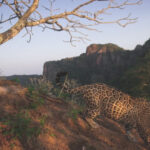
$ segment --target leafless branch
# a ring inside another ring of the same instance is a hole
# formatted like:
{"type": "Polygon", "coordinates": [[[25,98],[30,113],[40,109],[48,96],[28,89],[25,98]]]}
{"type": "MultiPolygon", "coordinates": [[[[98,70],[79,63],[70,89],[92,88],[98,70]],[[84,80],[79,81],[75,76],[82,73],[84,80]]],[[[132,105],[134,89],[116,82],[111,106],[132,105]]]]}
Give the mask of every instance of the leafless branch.
{"type": "MultiPolygon", "coordinates": [[[[117,24],[122,27],[126,27],[129,24],[137,22],[137,18],[131,18],[131,14],[128,15],[124,17],[118,19],[110,20],[103,19],[105,13],[106,14],[110,14],[109,10],[120,9],[118,10],[123,9],[128,6],[135,5],[140,5],[142,2],[142,0],[135,0],[135,3],[130,0],[122,0],[122,1],[118,3],[114,0],[87,0],[83,2],[78,1],[79,4],[71,10],[64,10],[63,12],[58,8],[54,8],[54,3],[58,0],[49,0],[49,5],[45,6],[43,1],[41,0],[0,0],[0,7],[4,7],[13,13],[9,16],[8,16],[3,13],[1,13],[0,24],[3,25],[6,23],[12,21],[10,20],[15,20],[16,24],[12,24],[12,27],[6,31],[2,33],[0,33],[0,44],[2,44],[11,39],[18,34],[21,30],[25,29],[26,30],[26,34],[24,35],[29,35],[29,41],[30,41],[33,33],[32,32],[32,28],[35,26],[39,26],[43,30],[48,29],[56,31],[63,31],[67,32],[70,37],[69,43],[70,42],[73,46],[73,43],[77,41],[81,41],[85,42],[85,40],[88,40],[87,36],[82,29],[98,31],[95,27],[101,24],[110,24],[114,23],[117,24]],[[100,4],[99,9],[95,9],[95,11],[91,10],[90,10],[88,6],[92,4],[96,6],[103,1],[104,1],[105,3],[105,7],[100,7],[101,5],[100,4]],[[76,36],[77,33],[80,36],[76,36]]],[[[71,0],[74,5],[75,1],[71,0]]]]}

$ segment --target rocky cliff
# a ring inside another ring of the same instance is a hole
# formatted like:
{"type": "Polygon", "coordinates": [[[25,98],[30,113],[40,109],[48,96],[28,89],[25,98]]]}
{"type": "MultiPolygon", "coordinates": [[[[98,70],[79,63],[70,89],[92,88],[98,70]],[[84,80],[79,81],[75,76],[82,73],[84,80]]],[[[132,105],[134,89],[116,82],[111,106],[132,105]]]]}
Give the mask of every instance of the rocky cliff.
{"type": "Polygon", "coordinates": [[[56,73],[60,71],[65,71],[69,72],[71,78],[76,80],[82,84],[84,84],[96,82],[104,82],[111,85],[119,87],[121,87],[119,84],[122,82],[119,82],[126,72],[131,69],[138,64],[140,64],[142,59],[147,55],[150,50],[149,46],[150,44],[150,40],[149,40],[143,45],[137,45],[135,49],[131,51],[132,50],[125,50],[122,48],[114,44],[108,43],[110,44],[93,44],[88,46],[86,50],[86,53],[84,53],[77,57],[71,58],[66,58],[59,61],[50,61],[45,63],[44,66],[43,75],[50,80],[54,81],[56,73]]]}

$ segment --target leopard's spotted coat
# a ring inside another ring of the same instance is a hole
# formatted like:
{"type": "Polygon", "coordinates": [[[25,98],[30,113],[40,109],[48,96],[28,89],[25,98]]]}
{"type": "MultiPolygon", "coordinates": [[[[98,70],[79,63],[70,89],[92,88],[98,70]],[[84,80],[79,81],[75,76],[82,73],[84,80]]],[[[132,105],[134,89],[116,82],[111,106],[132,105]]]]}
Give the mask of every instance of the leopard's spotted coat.
{"type": "MultiPolygon", "coordinates": [[[[104,116],[119,122],[125,125],[125,127],[131,128],[136,127],[140,135],[146,143],[150,143],[150,102],[144,99],[135,99],[127,94],[124,93],[103,83],[98,83],[87,85],[80,86],[76,88],[70,89],[66,81],[63,85],[63,86],[66,91],[71,94],[81,94],[85,100],[86,104],[85,118],[87,118],[87,119],[91,125],[96,122],[90,122],[99,115],[104,115],[104,116]]],[[[57,77],[57,81],[59,81],[58,79],[57,77]]]]}

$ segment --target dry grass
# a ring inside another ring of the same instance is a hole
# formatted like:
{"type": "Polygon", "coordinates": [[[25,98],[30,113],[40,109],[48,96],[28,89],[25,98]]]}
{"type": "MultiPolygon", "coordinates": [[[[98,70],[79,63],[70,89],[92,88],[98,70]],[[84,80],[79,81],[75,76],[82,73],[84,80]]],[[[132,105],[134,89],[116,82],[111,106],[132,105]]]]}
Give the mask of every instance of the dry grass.
{"type": "Polygon", "coordinates": [[[9,82],[0,81],[0,115],[1,113],[0,120],[1,118],[0,125],[0,150],[147,150],[143,142],[138,135],[136,131],[133,132],[139,142],[135,143],[129,140],[125,134],[123,126],[118,127],[116,123],[107,119],[97,120],[100,125],[100,129],[91,129],[86,122],[82,119],[78,113],[79,109],[77,105],[72,105],[68,102],[65,102],[61,99],[56,99],[49,97],[44,98],[45,103],[43,105],[39,105],[36,109],[28,109],[28,107],[32,101],[26,95],[27,89],[22,88],[20,85],[9,82]],[[8,125],[3,124],[2,120],[8,116],[14,116],[20,112],[24,114],[28,113],[28,117],[32,120],[31,121],[30,127],[36,127],[41,129],[40,134],[34,135],[30,138],[24,137],[25,138],[20,138],[16,136],[15,138],[10,137],[9,134],[5,135],[2,133],[2,129],[7,129],[8,125]]]}

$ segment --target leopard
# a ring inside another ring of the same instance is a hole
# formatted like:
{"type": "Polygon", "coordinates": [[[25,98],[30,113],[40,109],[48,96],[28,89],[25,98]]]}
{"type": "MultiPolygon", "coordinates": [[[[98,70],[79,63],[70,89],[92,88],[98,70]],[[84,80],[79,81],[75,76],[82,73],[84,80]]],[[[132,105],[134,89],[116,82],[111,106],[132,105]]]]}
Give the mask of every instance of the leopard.
{"type": "Polygon", "coordinates": [[[84,85],[78,86],[80,87],[71,88],[69,82],[68,77],[68,73],[66,72],[58,72],[56,76],[56,83],[64,89],[64,91],[70,94],[81,95],[85,101],[86,105],[86,108],[84,113],[84,117],[85,119],[92,128],[98,128],[99,126],[97,122],[96,124],[95,118],[99,116],[103,116],[107,118],[111,119],[119,123],[124,125],[124,126],[127,132],[134,128],[137,129],[138,132],[142,139],[144,140],[145,144],[150,145],[150,102],[145,99],[146,98],[135,98],[115,88],[104,83],[95,83],[84,85]],[[64,77],[65,75],[65,80],[62,84],[61,82],[61,78],[64,77]]]}

